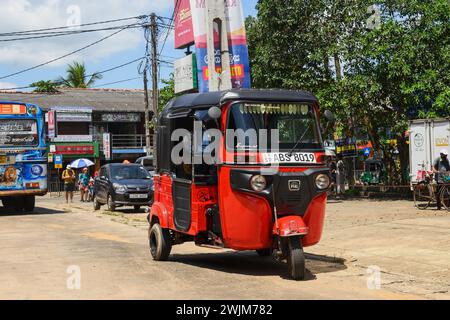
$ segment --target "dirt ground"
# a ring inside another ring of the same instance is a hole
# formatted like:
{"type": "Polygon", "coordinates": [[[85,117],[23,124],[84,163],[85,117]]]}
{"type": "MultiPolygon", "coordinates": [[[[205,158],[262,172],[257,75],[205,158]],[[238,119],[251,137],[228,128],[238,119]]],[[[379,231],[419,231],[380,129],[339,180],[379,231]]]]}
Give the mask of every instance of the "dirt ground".
{"type": "Polygon", "coordinates": [[[0,299],[300,299],[450,299],[450,213],[431,210],[418,212],[410,201],[381,201],[359,200],[338,202],[329,201],[323,239],[319,245],[307,249],[308,281],[296,282],[286,278],[286,264],[274,262],[271,258],[260,258],[253,252],[238,252],[200,248],[188,243],[174,248],[169,262],[154,262],[148,251],[146,214],[142,211],[138,213],[125,209],[113,213],[105,211],[94,212],[90,204],[78,203],[65,205],[62,198],[45,197],[38,200],[37,214],[29,215],[15,215],[0,209],[0,299]]]}

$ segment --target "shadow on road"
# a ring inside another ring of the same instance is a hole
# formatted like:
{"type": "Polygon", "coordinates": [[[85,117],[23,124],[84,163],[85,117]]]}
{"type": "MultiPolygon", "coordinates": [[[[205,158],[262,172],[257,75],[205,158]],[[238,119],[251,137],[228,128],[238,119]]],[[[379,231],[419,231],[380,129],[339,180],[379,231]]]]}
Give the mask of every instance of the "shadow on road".
{"type": "MultiPolygon", "coordinates": [[[[248,251],[246,252],[208,253],[202,254],[172,254],[170,261],[223,272],[247,275],[252,276],[280,276],[281,278],[290,280],[287,269],[286,263],[278,262],[271,257],[260,257],[255,253],[248,251]]],[[[335,272],[347,269],[343,259],[316,255],[306,254],[306,265],[307,269],[306,280],[308,281],[316,279],[316,274],[324,273],[335,272]]]]}
{"type": "Polygon", "coordinates": [[[34,211],[35,212],[16,212],[9,210],[4,207],[0,206],[0,218],[5,216],[9,217],[14,216],[28,216],[43,215],[64,214],[65,212],[61,210],[55,210],[53,209],[36,207],[34,211]]]}

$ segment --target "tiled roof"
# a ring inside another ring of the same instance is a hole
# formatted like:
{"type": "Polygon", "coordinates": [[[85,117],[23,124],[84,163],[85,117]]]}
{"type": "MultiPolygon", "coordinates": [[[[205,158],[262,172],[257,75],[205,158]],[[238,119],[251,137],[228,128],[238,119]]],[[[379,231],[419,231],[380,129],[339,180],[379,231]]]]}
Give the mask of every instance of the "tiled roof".
{"type": "MultiPolygon", "coordinates": [[[[36,104],[45,110],[58,106],[83,107],[90,107],[96,111],[128,112],[145,111],[144,96],[144,90],[110,89],[83,89],[61,88],[59,93],[52,94],[27,92],[14,92],[0,91],[0,101],[10,101],[36,104]]],[[[151,92],[149,92],[149,101],[151,110],[151,92]]]]}

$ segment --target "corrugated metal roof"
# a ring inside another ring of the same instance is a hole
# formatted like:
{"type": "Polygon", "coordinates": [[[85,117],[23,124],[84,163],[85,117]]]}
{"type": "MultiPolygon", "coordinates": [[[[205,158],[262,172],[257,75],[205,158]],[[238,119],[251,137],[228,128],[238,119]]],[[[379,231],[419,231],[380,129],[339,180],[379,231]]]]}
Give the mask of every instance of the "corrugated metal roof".
{"type": "MultiPolygon", "coordinates": [[[[45,110],[58,106],[61,107],[68,106],[91,107],[94,111],[127,112],[145,112],[144,95],[144,90],[107,89],[77,89],[61,88],[59,93],[53,94],[25,92],[12,92],[0,91],[0,101],[11,101],[36,104],[45,110]]],[[[149,94],[150,111],[152,109],[151,104],[151,91],[149,94]]]]}

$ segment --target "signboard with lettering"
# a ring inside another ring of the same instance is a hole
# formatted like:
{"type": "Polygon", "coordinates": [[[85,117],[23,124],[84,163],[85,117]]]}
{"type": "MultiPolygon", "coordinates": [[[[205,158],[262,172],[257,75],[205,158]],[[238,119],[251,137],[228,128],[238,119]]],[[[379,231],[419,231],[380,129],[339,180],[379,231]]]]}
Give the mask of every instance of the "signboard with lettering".
{"type": "Polygon", "coordinates": [[[344,157],[356,157],[357,155],[357,151],[356,142],[352,139],[339,139],[337,140],[336,141],[336,151],[337,155],[341,155],[344,157]]]}
{"type": "Polygon", "coordinates": [[[48,137],[51,139],[55,138],[56,134],[56,113],[54,110],[50,110],[47,114],[48,126],[48,137]]]}
{"type": "Polygon", "coordinates": [[[53,153],[48,153],[48,163],[53,163],[54,159],[54,157],[53,153]]]}
{"type": "Polygon", "coordinates": [[[111,160],[111,134],[107,133],[104,133],[103,136],[103,152],[106,160],[111,160]]]}
{"type": "Polygon", "coordinates": [[[63,156],[60,154],[56,154],[54,157],[55,170],[56,169],[62,169],[63,167],[63,156]]]}
{"type": "MultiPolygon", "coordinates": [[[[251,88],[250,69],[248,51],[242,0],[234,0],[232,1],[225,1],[227,18],[226,25],[228,32],[228,37],[230,56],[230,64],[232,84],[233,88],[251,88]]],[[[202,0],[190,0],[192,16],[192,21],[194,33],[197,64],[197,68],[199,92],[209,92],[209,74],[208,65],[207,42],[206,13],[206,1],[202,0]]],[[[221,74],[221,49],[215,48],[216,72],[221,74]]]]}
{"type": "Polygon", "coordinates": [[[190,0],[174,0],[175,4],[175,48],[178,49],[184,48],[193,44],[194,42],[194,37],[192,21],[192,14],[190,4],[190,0]]]}
{"type": "Polygon", "coordinates": [[[92,145],[56,145],[56,151],[58,154],[69,155],[94,155],[95,153],[95,147],[92,145]]]}
{"type": "Polygon", "coordinates": [[[175,61],[174,66],[175,93],[180,93],[187,92],[192,90],[197,89],[198,85],[197,84],[197,78],[196,65],[195,54],[192,54],[175,61]]]}
{"type": "Polygon", "coordinates": [[[39,142],[38,130],[37,125],[37,121],[30,119],[0,119],[0,145],[8,147],[26,147],[37,146],[39,142]]]}
{"type": "Polygon", "coordinates": [[[101,121],[104,122],[141,122],[141,114],[137,113],[107,113],[101,115],[101,121]]]}
{"type": "Polygon", "coordinates": [[[52,107],[51,110],[56,111],[57,117],[58,122],[91,122],[92,120],[92,108],[86,107],[62,107],[58,106],[56,107],[52,107]]]}
{"type": "Polygon", "coordinates": [[[26,107],[25,105],[17,104],[1,104],[0,107],[0,114],[5,115],[11,115],[26,114],[26,107]]]}

